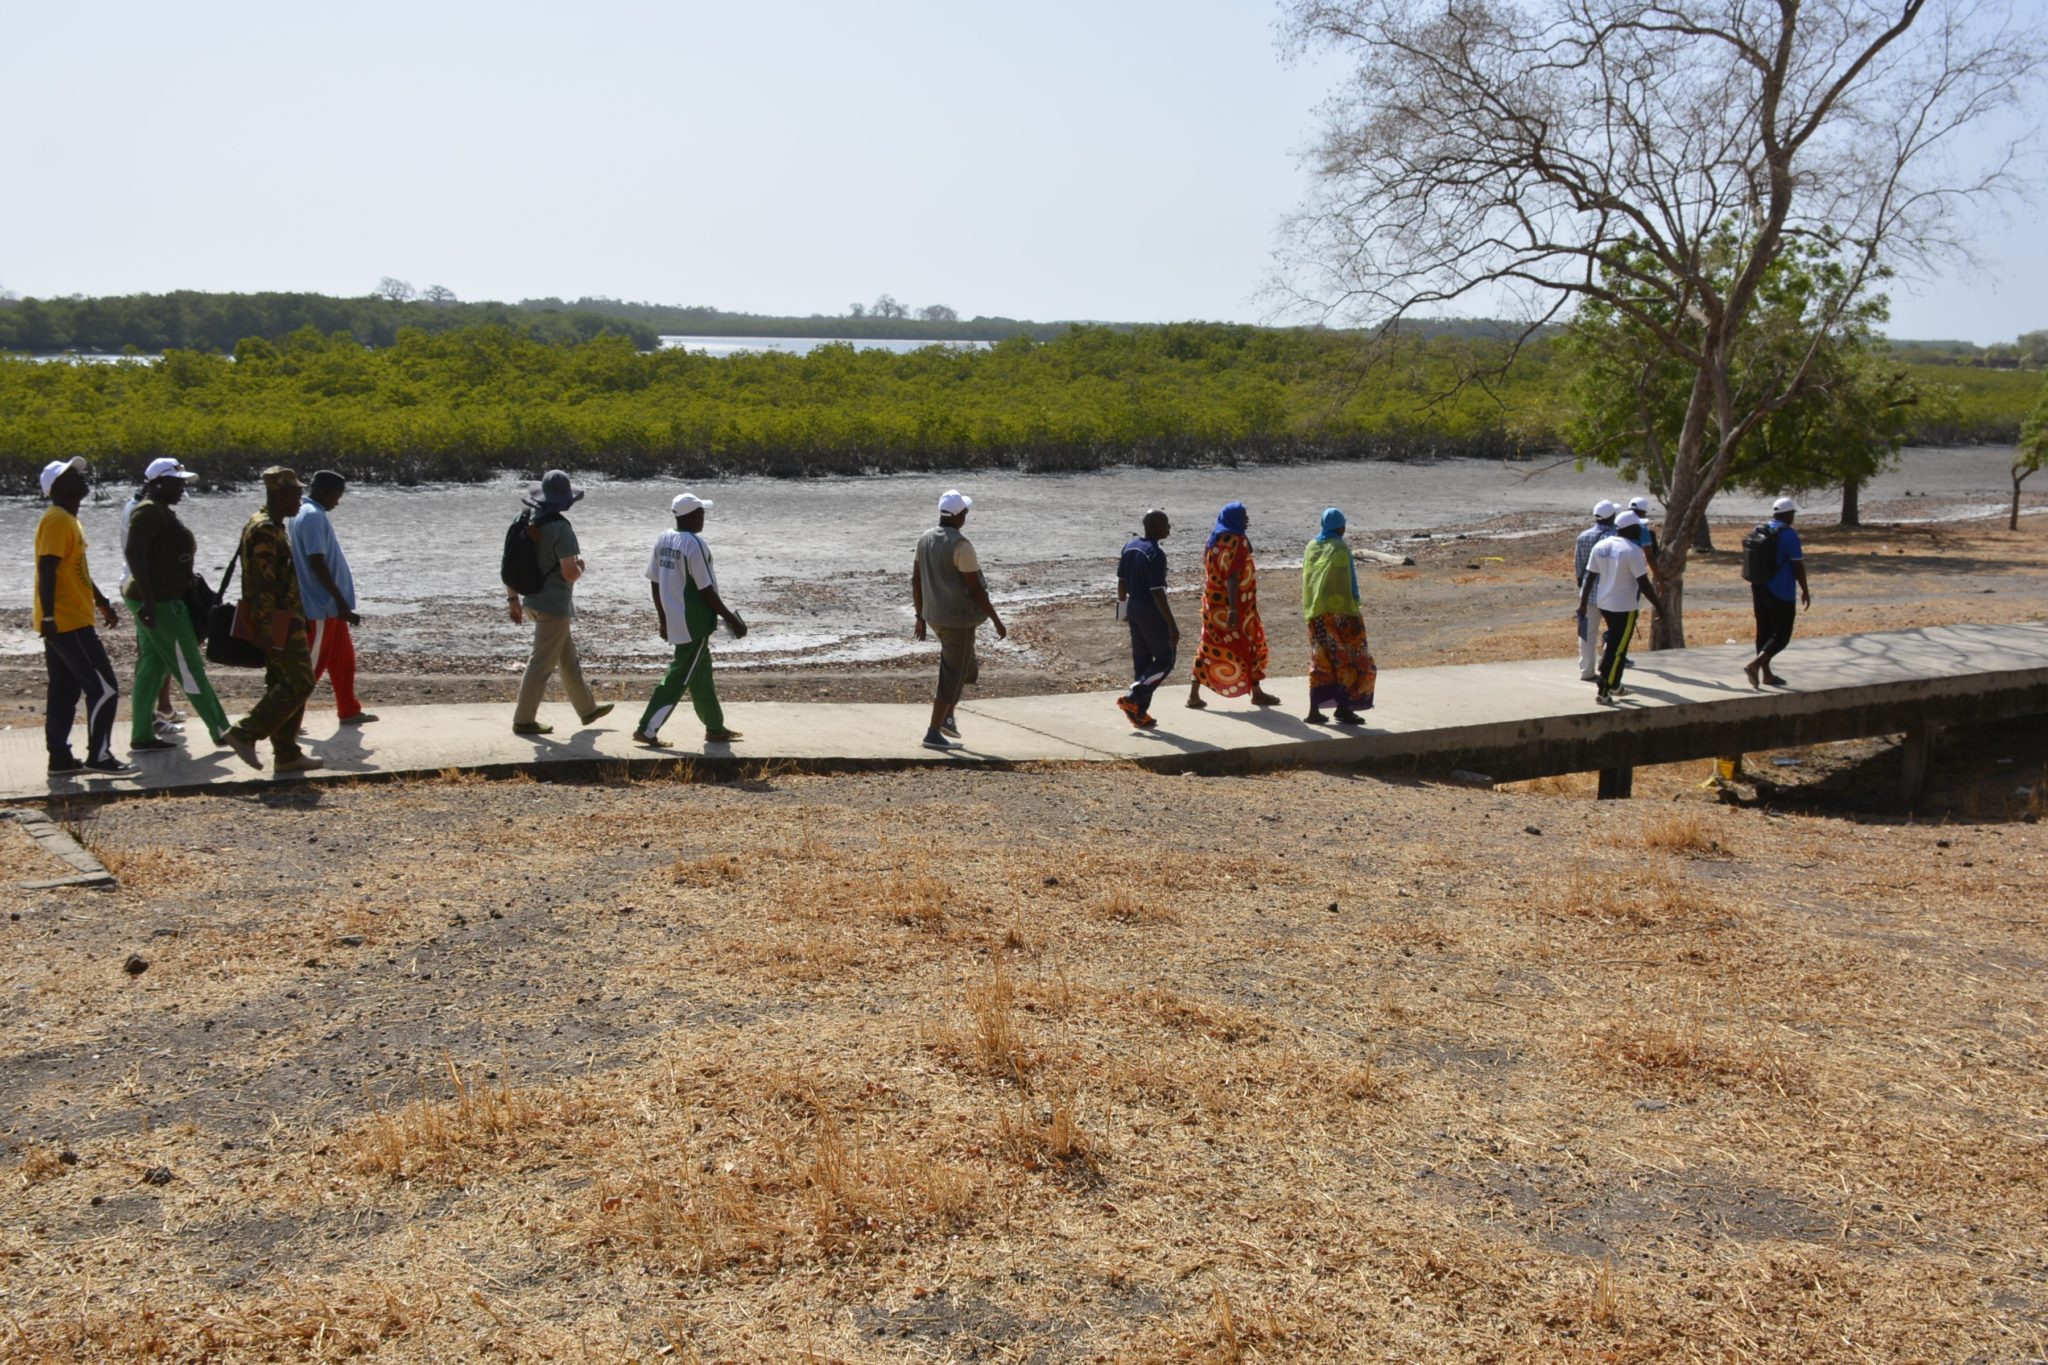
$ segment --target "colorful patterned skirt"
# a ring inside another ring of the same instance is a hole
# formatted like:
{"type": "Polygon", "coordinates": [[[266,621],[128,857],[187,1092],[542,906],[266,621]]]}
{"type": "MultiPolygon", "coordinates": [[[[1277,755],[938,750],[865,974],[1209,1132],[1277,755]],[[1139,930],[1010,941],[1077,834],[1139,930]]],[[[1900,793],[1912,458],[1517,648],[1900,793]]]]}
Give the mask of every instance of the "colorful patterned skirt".
{"type": "Polygon", "coordinates": [[[1205,611],[1198,653],[1193,666],[1193,681],[1225,698],[1245,696],[1256,690],[1266,675],[1268,652],[1263,627],[1255,609],[1241,613],[1239,627],[1229,626],[1227,600],[1220,611],[1205,611]]]}
{"type": "Polygon", "coordinates": [[[1362,617],[1354,615],[1325,614],[1307,622],[1310,640],[1310,706],[1316,710],[1329,705],[1339,710],[1362,711],[1373,706],[1377,667],[1369,651],[1367,634],[1362,617]]]}

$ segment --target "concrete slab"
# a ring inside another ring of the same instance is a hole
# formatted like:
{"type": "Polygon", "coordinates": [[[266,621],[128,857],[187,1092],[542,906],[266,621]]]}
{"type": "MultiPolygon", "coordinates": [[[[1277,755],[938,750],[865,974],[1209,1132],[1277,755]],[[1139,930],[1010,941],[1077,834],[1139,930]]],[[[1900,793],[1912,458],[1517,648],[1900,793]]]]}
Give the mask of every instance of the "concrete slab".
{"type": "Polygon", "coordinates": [[[920,747],[927,705],[738,702],[726,708],[743,741],[707,747],[687,714],[670,721],[673,748],[648,751],[629,742],[635,707],[627,703],[593,727],[580,727],[558,703],[542,710],[556,733],[532,738],[510,734],[510,704],[380,707],[381,721],[362,727],[338,726],[332,712],[309,712],[307,747],[328,765],[317,773],[280,778],[248,769],[229,752],[188,737],[185,749],[136,757],[145,770],[134,780],[48,779],[39,728],[0,731],[0,800],[425,773],[669,762],[786,762],[809,769],[1123,761],[1164,769],[1269,766],[1339,762],[1387,768],[1471,768],[1503,779],[1659,762],[2017,715],[2048,714],[2048,625],[1962,626],[1796,641],[1779,663],[1795,687],[1754,692],[1740,674],[1747,651],[1737,646],[1638,654],[1627,699],[1603,708],[1568,658],[1382,672],[1377,705],[1359,731],[1305,724],[1306,679],[1268,680],[1284,704],[1271,710],[1213,698],[1204,712],[1183,708],[1184,683],[1160,690],[1157,731],[1135,732],[1114,707],[1112,692],[969,700],[960,710],[965,746],[943,754],[920,747]]]}

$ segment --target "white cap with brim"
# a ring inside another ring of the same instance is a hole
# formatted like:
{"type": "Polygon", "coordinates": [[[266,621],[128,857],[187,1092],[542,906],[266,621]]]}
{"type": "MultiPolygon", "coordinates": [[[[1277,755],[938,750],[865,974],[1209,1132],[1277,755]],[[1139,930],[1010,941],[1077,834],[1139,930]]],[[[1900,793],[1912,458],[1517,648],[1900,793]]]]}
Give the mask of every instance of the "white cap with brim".
{"type": "Polygon", "coordinates": [[[1643,496],[1632,497],[1628,505],[1628,507],[1642,517],[1647,518],[1650,513],[1650,503],[1648,498],[1643,496]]]}
{"type": "Polygon", "coordinates": [[[1796,513],[1798,509],[1793,499],[1789,497],[1779,497],[1773,505],[1773,513],[1796,513]]]}
{"type": "Polygon", "coordinates": [[[40,485],[44,498],[48,497],[55,482],[68,470],[75,470],[82,475],[86,472],[87,463],[83,456],[75,456],[67,460],[52,461],[45,466],[40,475],[40,485]]]}
{"type": "Polygon", "coordinates": [[[144,482],[153,482],[161,478],[176,476],[189,482],[197,480],[198,475],[186,469],[178,460],[168,457],[159,457],[148,464],[144,472],[144,482]]]}
{"type": "Polygon", "coordinates": [[[714,507],[714,501],[701,499],[690,493],[684,493],[673,499],[671,506],[672,514],[679,517],[700,510],[708,510],[714,507]]]}
{"type": "Polygon", "coordinates": [[[1616,519],[1617,529],[1624,529],[1642,525],[1641,519],[1632,511],[1622,511],[1616,519]]]}
{"type": "Polygon", "coordinates": [[[972,505],[972,499],[957,490],[948,490],[939,499],[938,508],[941,515],[953,515],[967,511],[972,505]]]}
{"type": "Polygon", "coordinates": [[[1593,509],[1593,514],[1598,521],[1607,521],[1613,519],[1619,509],[1616,503],[1609,500],[1603,499],[1596,503],[1593,509]]]}

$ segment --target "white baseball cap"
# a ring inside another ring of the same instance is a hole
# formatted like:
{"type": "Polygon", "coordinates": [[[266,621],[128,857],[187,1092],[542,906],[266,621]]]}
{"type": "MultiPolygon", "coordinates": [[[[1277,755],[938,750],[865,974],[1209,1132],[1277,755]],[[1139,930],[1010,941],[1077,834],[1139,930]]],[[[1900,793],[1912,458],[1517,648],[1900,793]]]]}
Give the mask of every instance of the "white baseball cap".
{"type": "Polygon", "coordinates": [[[186,469],[178,460],[168,457],[159,457],[148,464],[144,472],[144,482],[151,482],[164,477],[177,476],[189,482],[197,480],[198,475],[186,469]]]}
{"type": "Polygon", "coordinates": [[[941,515],[953,515],[967,511],[972,505],[972,499],[957,490],[948,490],[939,498],[938,509],[941,515]]]}
{"type": "Polygon", "coordinates": [[[1775,502],[1771,504],[1771,511],[1776,512],[1797,512],[1800,505],[1789,498],[1780,498],[1775,502]]]}
{"type": "Polygon", "coordinates": [[[1594,505],[1593,514],[1597,520],[1604,521],[1612,519],[1620,508],[1612,500],[1602,499],[1594,505]]]}
{"type": "Polygon", "coordinates": [[[81,456],[75,456],[68,460],[51,461],[43,468],[40,478],[41,491],[47,499],[56,480],[68,470],[75,470],[82,474],[86,472],[88,462],[81,456]]]}
{"type": "Polygon", "coordinates": [[[1622,511],[1616,519],[1617,529],[1633,527],[1641,525],[1641,520],[1634,511],[1622,511]]]}
{"type": "Polygon", "coordinates": [[[1630,499],[1628,506],[1641,517],[1647,517],[1650,513],[1650,503],[1648,497],[1639,495],[1630,499]]]}
{"type": "Polygon", "coordinates": [[[701,509],[708,510],[714,507],[714,501],[701,499],[690,493],[683,493],[672,500],[671,509],[673,514],[679,517],[701,509]]]}

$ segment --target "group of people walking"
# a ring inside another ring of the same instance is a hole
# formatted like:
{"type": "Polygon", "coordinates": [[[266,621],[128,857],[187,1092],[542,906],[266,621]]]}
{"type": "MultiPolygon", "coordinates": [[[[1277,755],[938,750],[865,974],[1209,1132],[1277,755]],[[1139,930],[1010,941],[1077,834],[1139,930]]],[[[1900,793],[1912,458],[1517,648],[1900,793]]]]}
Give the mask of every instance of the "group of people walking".
{"type": "MultiPolygon", "coordinates": [[[[1622,680],[1638,621],[1641,601],[1647,598],[1660,613],[1665,609],[1652,581],[1651,565],[1658,548],[1655,532],[1648,524],[1649,500],[1638,495],[1624,507],[1604,498],[1593,507],[1594,523],[1578,535],[1575,546],[1575,579],[1578,586],[1577,628],[1581,680],[1596,684],[1598,701],[1605,705],[1629,693],[1622,680]],[[1598,631],[1589,606],[1598,612],[1598,631]],[[1605,642],[1596,657],[1597,639],[1605,642]]],[[[1789,685],[1772,668],[1772,660],[1789,644],[1798,607],[1812,605],[1800,539],[1793,525],[1799,508],[1789,496],[1775,500],[1770,521],[1758,525],[1743,541],[1742,577],[1751,583],[1756,650],[1742,669],[1752,688],[1789,685]]]]}
{"type": "MultiPolygon", "coordinates": [[[[279,773],[320,767],[298,742],[306,703],[320,677],[331,677],[341,724],[371,722],[355,692],[356,587],[331,516],[345,494],[346,479],[323,469],[305,487],[289,467],[264,470],[264,506],[246,522],[220,591],[241,564],[243,579],[231,630],[264,666],[264,695],[241,721],[230,723],[207,677],[204,638],[212,594],[194,572],[196,540],[175,512],[195,475],[172,458],[153,459],[123,513],[124,600],[137,626],[130,755],[176,748],[183,725],[171,698],[181,691],[213,741],[259,769],[264,742],[279,773]]],[[[139,770],[111,750],[119,688],[94,619],[112,629],[120,615],[92,578],[79,508],[89,489],[85,460],[51,461],[40,480],[49,506],[36,530],[35,620],[49,670],[46,734],[50,773],[130,774],[139,770]],[[86,714],[87,756],[76,758],[69,737],[81,701],[86,714]]],[[[573,637],[575,587],[587,568],[568,512],[585,495],[558,469],[536,484],[507,534],[502,570],[509,620],[534,629],[511,730],[530,737],[553,731],[537,717],[550,679],[558,674],[579,720],[587,726],[611,712],[585,681],[573,637]]],[[[703,526],[714,503],[687,491],[671,500],[673,527],[657,535],[645,572],[658,632],[674,652],[631,734],[635,743],[660,748],[660,732],[686,693],[708,744],[743,738],[726,724],[714,678],[710,642],[720,622],[738,640],[749,627],[721,596],[703,526]]],[[[984,621],[1007,635],[965,527],[973,499],[950,489],[937,502],[937,524],[916,541],[909,580],[915,639],[937,638],[940,666],[924,745],[941,750],[959,746],[958,701],[979,674],[975,637],[984,621]]],[[[1643,599],[1663,610],[1650,567],[1657,547],[1645,497],[1625,506],[1603,499],[1574,547],[1580,672],[1604,704],[1629,692],[1623,681],[1643,599]]],[[[1330,507],[1302,551],[1301,608],[1310,661],[1308,724],[1361,725],[1377,685],[1345,513],[1330,507]]],[[[1185,706],[1207,708],[1204,692],[1273,707],[1280,700],[1266,690],[1268,651],[1246,504],[1234,501],[1220,509],[1204,545],[1199,631],[1185,706]]],[[[1176,670],[1183,634],[1168,597],[1168,513],[1154,508],[1121,552],[1116,571],[1117,615],[1128,625],[1134,680],[1114,704],[1134,728],[1155,729],[1154,695],[1176,670]]],[[[1744,544],[1744,576],[1752,581],[1757,650],[1743,670],[1753,687],[1786,685],[1771,663],[1790,639],[1797,600],[1810,604],[1794,503],[1785,497],[1744,544]]]]}
{"type": "MultiPolygon", "coordinates": [[[[171,696],[183,693],[215,745],[227,747],[252,767],[262,767],[256,745],[268,741],[278,772],[304,771],[321,766],[298,743],[304,707],[320,675],[331,675],[342,724],[373,721],[354,694],[355,658],[349,626],[358,622],[352,575],[328,516],[345,493],[346,481],[329,470],[315,475],[310,500],[296,473],[280,466],[264,470],[265,505],[245,524],[220,592],[240,563],[244,580],[231,631],[264,666],[265,693],[244,719],[231,724],[208,678],[202,637],[215,596],[195,572],[196,538],[175,512],[195,474],[169,457],[152,460],[122,514],[122,552],[129,572],[120,590],[137,632],[129,749],[131,757],[176,748],[184,726],[171,696]]],[[[41,473],[41,487],[49,505],[34,536],[37,574],[33,618],[44,647],[47,676],[45,739],[50,773],[122,776],[140,770],[111,751],[118,685],[93,619],[115,628],[120,616],[92,577],[79,509],[90,487],[86,460],[51,461],[41,473]],[[87,756],[81,762],[70,745],[75,712],[83,700],[87,719],[87,756]]]]}

